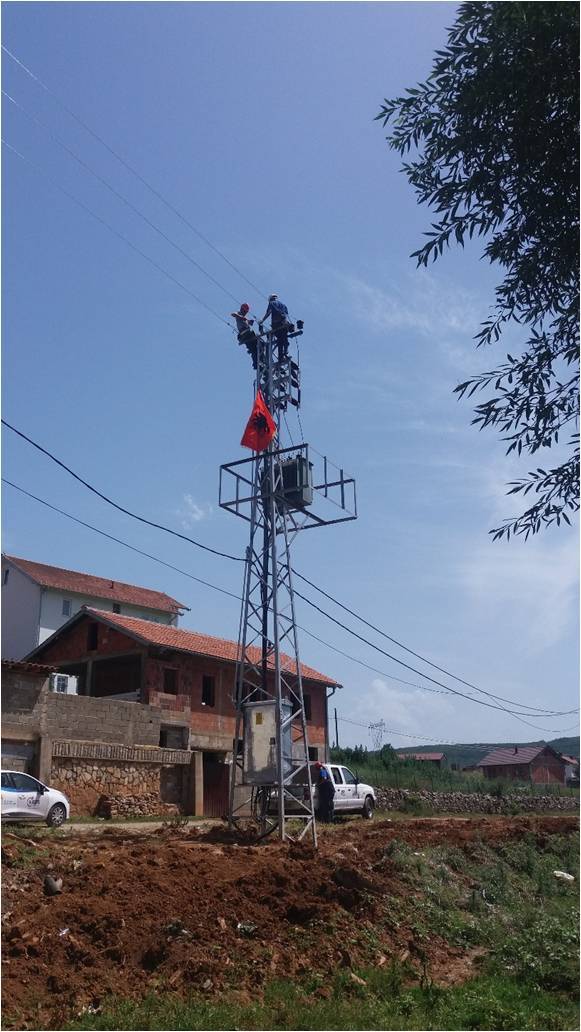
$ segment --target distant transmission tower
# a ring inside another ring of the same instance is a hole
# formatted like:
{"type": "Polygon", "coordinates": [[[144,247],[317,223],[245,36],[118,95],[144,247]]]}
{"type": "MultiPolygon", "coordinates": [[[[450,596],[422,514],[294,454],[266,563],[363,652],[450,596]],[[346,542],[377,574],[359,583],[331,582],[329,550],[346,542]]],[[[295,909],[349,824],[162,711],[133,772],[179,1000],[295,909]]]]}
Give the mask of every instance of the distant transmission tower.
{"type": "Polygon", "coordinates": [[[378,752],[381,750],[386,729],[385,721],[383,719],[369,724],[368,729],[372,739],[373,749],[378,752]]]}
{"type": "MultiPolygon", "coordinates": [[[[300,408],[300,366],[280,351],[271,331],[258,337],[256,391],[260,390],[276,426],[276,436],[264,451],[253,452],[252,457],[220,466],[220,506],[249,522],[249,542],[246,553],[235,690],[236,719],[230,787],[229,822],[231,828],[250,814],[258,822],[262,836],[277,831],[280,839],[301,838],[309,832],[316,845],[316,829],[292,577],[290,546],[299,531],[356,519],[355,480],[321,456],[313,456],[307,443],[283,447],[281,420],[289,405],[300,408]],[[299,821],[297,834],[290,834],[288,821],[299,821]]],[[[288,334],[291,339],[303,333],[301,328],[288,334]]]]}

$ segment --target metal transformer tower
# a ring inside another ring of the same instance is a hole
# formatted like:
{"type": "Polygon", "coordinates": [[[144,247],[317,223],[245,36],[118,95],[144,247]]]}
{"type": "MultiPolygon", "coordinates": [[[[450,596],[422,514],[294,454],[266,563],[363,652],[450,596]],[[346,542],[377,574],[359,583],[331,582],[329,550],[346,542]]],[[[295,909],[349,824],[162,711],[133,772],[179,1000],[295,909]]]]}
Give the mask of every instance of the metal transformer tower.
{"type": "MultiPolygon", "coordinates": [[[[318,462],[306,443],[282,447],[281,420],[289,405],[300,407],[300,370],[298,364],[280,353],[273,332],[258,337],[256,389],[260,389],[278,430],[269,448],[246,459],[220,467],[220,506],[250,522],[250,531],[245,564],[234,699],[236,716],[230,784],[229,821],[231,828],[250,815],[257,820],[262,836],[277,831],[280,839],[301,838],[309,834],[316,846],[316,827],[309,757],[308,729],[304,703],[291,562],[291,544],[300,530],[356,519],[355,481],[321,455],[318,462]],[[292,820],[295,833],[288,826],[292,820]]],[[[292,338],[302,334],[301,329],[288,335],[292,338]]]]}

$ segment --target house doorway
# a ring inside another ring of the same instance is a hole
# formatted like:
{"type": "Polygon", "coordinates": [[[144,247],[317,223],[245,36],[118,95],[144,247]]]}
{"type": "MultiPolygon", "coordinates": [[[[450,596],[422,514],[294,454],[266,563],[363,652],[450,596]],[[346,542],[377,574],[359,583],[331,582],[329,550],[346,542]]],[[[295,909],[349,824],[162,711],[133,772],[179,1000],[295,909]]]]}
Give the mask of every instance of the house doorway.
{"type": "Polygon", "coordinates": [[[224,753],[204,752],[203,757],[204,810],[204,816],[222,818],[226,816],[228,812],[229,786],[229,765],[224,762],[224,753]]]}

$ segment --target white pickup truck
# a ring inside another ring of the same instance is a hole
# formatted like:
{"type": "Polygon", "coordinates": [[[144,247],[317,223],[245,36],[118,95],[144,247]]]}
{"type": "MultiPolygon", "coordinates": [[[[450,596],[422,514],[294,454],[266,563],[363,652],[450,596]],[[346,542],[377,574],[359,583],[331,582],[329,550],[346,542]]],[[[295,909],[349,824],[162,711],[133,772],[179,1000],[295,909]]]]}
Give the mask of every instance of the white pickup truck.
{"type": "MultiPolygon", "coordinates": [[[[360,781],[356,775],[346,766],[331,763],[322,765],[327,771],[335,786],[334,807],[335,813],[359,813],[366,819],[372,819],[376,801],[375,791],[373,787],[360,781]]],[[[311,765],[311,774],[312,782],[315,787],[315,807],[317,803],[317,793],[316,786],[319,770],[315,765],[311,765]]]]}

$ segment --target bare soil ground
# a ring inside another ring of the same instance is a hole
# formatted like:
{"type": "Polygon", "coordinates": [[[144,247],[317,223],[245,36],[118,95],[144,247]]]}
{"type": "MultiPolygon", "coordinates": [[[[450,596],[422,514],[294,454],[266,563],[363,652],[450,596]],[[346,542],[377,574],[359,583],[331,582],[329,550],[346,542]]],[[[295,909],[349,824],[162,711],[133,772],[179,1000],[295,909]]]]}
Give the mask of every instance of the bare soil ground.
{"type": "Polygon", "coordinates": [[[420,968],[427,960],[433,980],[449,985],[469,978],[479,951],[454,947],[436,934],[419,947],[409,920],[390,921],[382,904],[387,898],[410,897],[410,887],[399,880],[386,848],[395,837],[416,849],[436,845],[456,846],[470,854],[482,842],[501,842],[533,834],[540,848],[555,834],[568,834],[579,827],[576,816],[413,819],[353,823],[321,833],[318,852],[308,845],[232,841],[221,827],[127,833],[112,827],[92,841],[70,834],[66,839],[37,841],[6,833],[3,850],[3,1000],[6,1028],[59,1028],[87,1008],[98,1008],[109,993],[137,999],[155,991],[228,993],[244,1001],[274,977],[299,978],[307,972],[386,964],[394,956],[420,968]],[[48,897],[42,889],[46,874],[63,879],[62,894],[48,897]]]}

